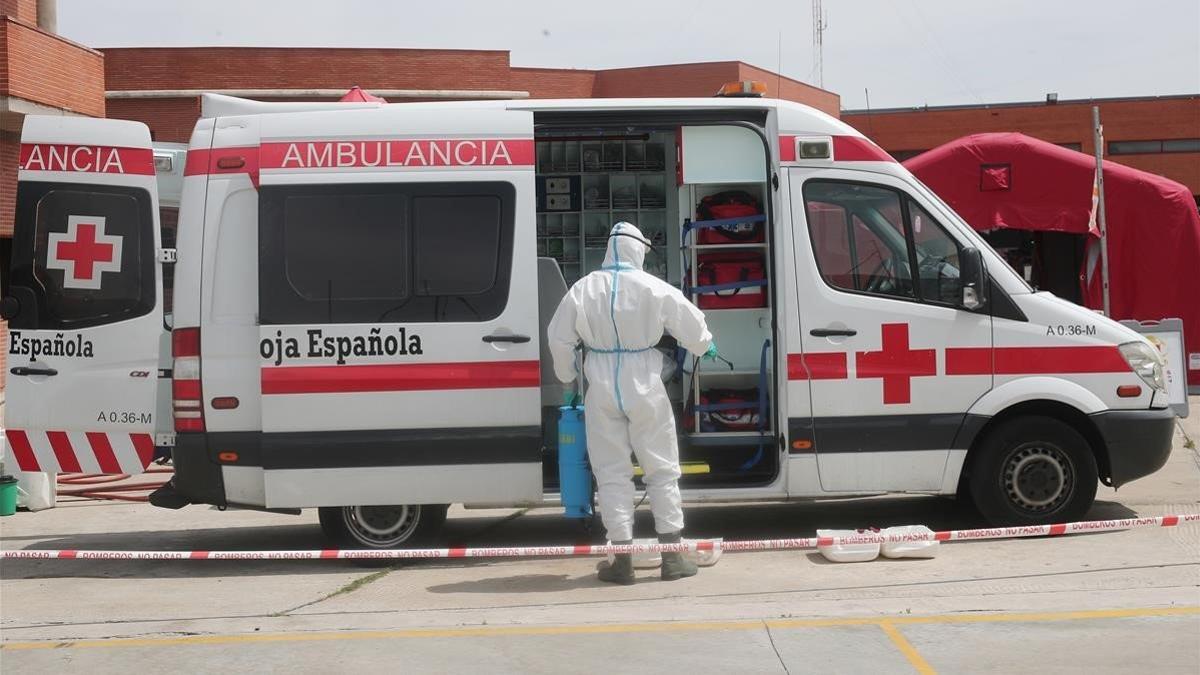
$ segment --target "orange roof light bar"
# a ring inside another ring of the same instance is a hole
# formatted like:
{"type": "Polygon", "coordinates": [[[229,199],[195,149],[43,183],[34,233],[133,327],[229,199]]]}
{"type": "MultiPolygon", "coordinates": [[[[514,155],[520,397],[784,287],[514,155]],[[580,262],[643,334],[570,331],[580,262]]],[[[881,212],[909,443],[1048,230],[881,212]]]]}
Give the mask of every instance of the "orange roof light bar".
{"type": "Polygon", "coordinates": [[[744,80],[725,83],[719,90],[716,95],[718,97],[761,97],[767,94],[767,88],[765,83],[758,81],[744,80]]]}

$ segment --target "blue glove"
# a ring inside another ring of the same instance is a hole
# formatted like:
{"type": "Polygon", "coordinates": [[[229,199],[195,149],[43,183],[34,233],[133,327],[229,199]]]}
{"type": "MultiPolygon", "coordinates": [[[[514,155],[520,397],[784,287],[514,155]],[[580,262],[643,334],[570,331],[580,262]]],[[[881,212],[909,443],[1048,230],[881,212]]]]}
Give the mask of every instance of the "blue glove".
{"type": "Polygon", "coordinates": [[[713,339],[705,353],[701,356],[704,360],[715,361],[719,358],[719,353],[716,341],[713,339]]]}

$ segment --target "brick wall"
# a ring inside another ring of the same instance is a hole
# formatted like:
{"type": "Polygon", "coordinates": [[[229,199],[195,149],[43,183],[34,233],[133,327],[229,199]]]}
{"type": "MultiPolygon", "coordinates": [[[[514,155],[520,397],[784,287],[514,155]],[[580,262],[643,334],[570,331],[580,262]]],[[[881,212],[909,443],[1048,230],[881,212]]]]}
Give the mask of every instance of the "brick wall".
{"type": "Polygon", "coordinates": [[[47,33],[8,17],[0,17],[0,41],[5,45],[0,55],[5,63],[7,77],[0,89],[0,95],[9,95],[49,106],[92,116],[104,116],[104,74],[103,57],[100,53],[47,33]]]}
{"type": "Polygon", "coordinates": [[[756,80],[766,84],[768,96],[802,103],[811,106],[836,118],[840,116],[840,96],[836,94],[799,81],[784,77],[758,67],[743,63],[739,65],[738,80],[756,80]]]}
{"type": "Polygon", "coordinates": [[[0,15],[6,15],[14,18],[18,20],[32,25],[36,25],[37,19],[37,0],[0,0],[0,15]]]}
{"type": "MultiPolygon", "coordinates": [[[[19,133],[15,131],[0,131],[0,237],[11,237],[13,232],[17,170],[19,155],[19,133]]],[[[1,263],[6,265],[7,261],[1,263]]]]}
{"type": "Polygon", "coordinates": [[[154,140],[168,142],[187,142],[200,114],[200,102],[199,97],[151,99],[110,99],[107,103],[107,116],[111,118],[141,121],[149,126],[154,140]]]}
{"type": "Polygon", "coordinates": [[[591,98],[597,75],[596,71],[542,68],[512,68],[510,72],[510,84],[513,90],[528,91],[532,98],[591,98]]]}
{"type": "MultiPolygon", "coordinates": [[[[869,115],[863,112],[843,113],[843,119],[890,151],[927,150],[960,137],[976,133],[1016,131],[1054,143],[1081,143],[1084,152],[1094,153],[1091,119],[1092,101],[1075,103],[1065,102],[1052,105],[1037,103],[1027,105],[873,112],[869,115]]],[[[1200,138],[1200,96],[1189,97],[1099,102],[1106,141],[1184,138],[1200,138]]],[[[1106,156],[1106,158],[1169,177],[1188,186],[1196,194],[1200,194],[1200,152],[1179,154],[1106,156]]]]}
{"type": "Polygon", "coordinates": [[[734,61],[713,63],[681,64],[603,70],[596,73],[595,87],[592,95],[598,98],[629,97],[705,97],[714,95],[723,83],[739,79],[739,64],[734,61]]]}
{"type": "Polygon", "coordinates": [[[220,48],[121,48],[103,49],[108,90],[174,89],[295,88],[348,88],[357,84],[365,89],[465,89],[510,90],[508,51],[395,49],[249,48],[220,48]]]}

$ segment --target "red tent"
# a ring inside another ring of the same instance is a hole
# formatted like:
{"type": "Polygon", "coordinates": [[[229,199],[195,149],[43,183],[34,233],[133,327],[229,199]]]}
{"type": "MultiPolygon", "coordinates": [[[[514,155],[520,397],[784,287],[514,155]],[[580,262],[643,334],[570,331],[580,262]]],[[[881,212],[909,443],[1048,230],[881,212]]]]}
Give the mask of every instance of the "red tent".
{"type": "Polygon", "coordinates": [[[340,102],[371,102],[386,103],[387,101],[381,97],[375,96],[365,91],[356,85],[351,88],[348,92],[339,99],[340,102]]]}
{"type": "MultiPolygon", "coordinates": [[[[1090,222],[1095,169],[1094,157],[1017,133],[985,133],[960,138],[904,162],[905,166],[942,198],[976,230],[1012,229],[1090,234],[1081,276],[1084,305],[1096,309],[1104,308],[1100,274],[1098,229],[1090,222]]],[[[1104,173],[1112,318],[1150,320],[1172,317],[1183,318],[1187,353],[1200,353],[1200,215],[1189,189],[1175,181],[1105,160],[1104,173]]],[[[1200,386],[1200,370],[1188,370],[1188,383],[1200,386]]]]}

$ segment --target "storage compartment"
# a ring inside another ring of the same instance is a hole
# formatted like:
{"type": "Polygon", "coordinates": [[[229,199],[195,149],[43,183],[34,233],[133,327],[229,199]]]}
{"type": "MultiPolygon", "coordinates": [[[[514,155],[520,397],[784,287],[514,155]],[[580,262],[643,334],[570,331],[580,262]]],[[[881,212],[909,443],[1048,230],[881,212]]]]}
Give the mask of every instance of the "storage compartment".
{"type": "MultiPolygon", "coordinates": [[[[774,400],[777,367],[771,326],[774,319],[765,158],[761,137],[749,129],[734,126],[686,127],[658,123],[642,128],[635,123],[605,128],[538,128],[537,182],[544,196],[565,195],[574,199],[567,208],[548,208],[550,202],[539,202],[538,251],[557,259],[568,284],[602,265],[612,225],[623,220],[635,224],[655,246],[645,257],[644,269],[683,290],[703,311],[725,361],[700,361],[678,350],[667,386],[677,420],[682,471],[681,487],[688,489],[765,486],[774,483],[781,473],[774,400]],[[678,182],[677,143],[684,138],[684,157],[690,167],[683,183],[678,182]],[[693,226],[706,220],[726,221],[712,227],[693,226]]],[[[555,446],[547,445],[546,466],[555,463],[555,446]]],[[[556,484],[556,474],[546,471],[547,485],[556,484]]],[[[641,488],[640,472],[634,478],[641,488]]]]}
{"type": "Polygon", "coordinates": [[[739,153],[763,160],[760,137],[744,129],[728,132],[722,128],[707,128],[695,135],[685,128],[683,157],[691,166],[672,201],[678,203],[682,276],[681,289],[703,310],[724,361],[694,361],[684,364],[685,401],[682,413],[681,456],[690,461],[703,461],[710,467],[707,476],[685,476],[682,483],[691,487],[766,484],[778,477],[780,458],[775,420],[776,354],[774,350],[770,226],[766,211],[767,183],[742,181],[756,172],[744,160],[721,153],[739,153]],[[758,149],[741,145],[757,143],[758,149]]]}

